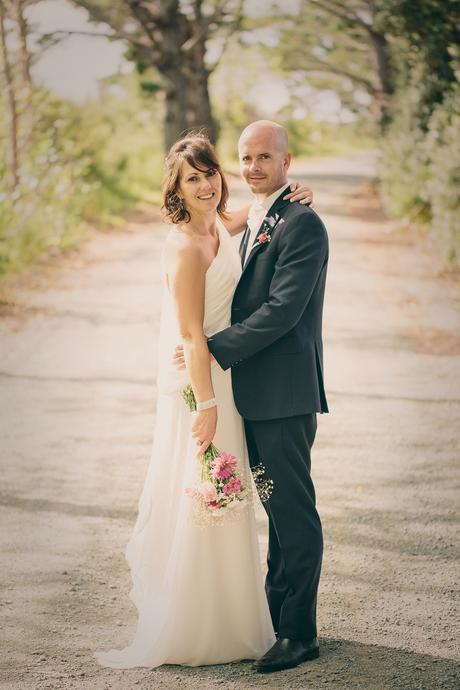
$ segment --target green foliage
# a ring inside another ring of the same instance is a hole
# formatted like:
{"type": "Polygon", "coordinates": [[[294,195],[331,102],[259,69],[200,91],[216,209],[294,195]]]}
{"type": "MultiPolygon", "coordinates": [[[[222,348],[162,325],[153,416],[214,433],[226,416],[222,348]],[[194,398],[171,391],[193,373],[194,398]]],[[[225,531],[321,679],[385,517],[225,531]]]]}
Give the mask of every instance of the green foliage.
{"type": "Polygon", "coordinates": [[[429,160],[429,178],[425,187],[425,202],[430,203],[432,216],[432,232],[436,234],[439,239],[448,263],[460,266],[460,86],[458,83],[446,100],[435,109],[429,123],[425,144],[426,154],[429,160]]]}
{"type": "Polygon", "coordinates": [[[426,128],[432,111],[457,84],[455,46],[460,46],[460,0],[385,0],[387,15],[388,29],[394,37],[402,38],[403,43],[398,47],[403,54],[410,81],[412,71],[419,75],[417,87],[419,94],[419,106],[422,126],[426,128]]]}
{"type": "Polygon", "coordinates": [[[417,111],[418,93],[416,89],[407,89],[399,101],[392,123],[386,132],[386,136],[382,144],[382,163],[380,173],[380,178],[382,197],[387,212],[394,217],[402,216],[425,222],[430,221],[430,207],[424,197],[424,190],[428,177],[428,171],[426,153],[423,146],[424,139],[417,111]]]}
{"type": "Polygon", "coordinates": [[[436,237],[447,265],[460,266],[460,85],[456,84],[445,100],[434,109],[426,126],[422,124],[417,106],[420,94],[415,85],[406,90],[384,143],[380,178],[382,195],[386,210],[393,216],[406,217],[436,237]]]}
{"type": "Polygon", "coordinates": [[[21,159],[21,182],[12,194],[6,187],[7,179],[4,175],[0,188],[1,199],[0,218],[0,274],[20,269],[51,250],[62,250],[72,245],[90,223],[109,225],[121,223],[120,213],[139,201],[157,201],[162,171],[162,138],[159,117],[153,99],[140,96],[136,81],[126,78],[117,84],[107,81],[100,101],[80,106],[53,98],[49,93],[36,90],[31,105],[33,123],[28,146],[21,159]]]}
{"type": "Polygon", "coordinates": [[[391,10],[389,24],[396,39],[393,46],[398,67],[397,93],[392,113],[392,122],[384,139],[381,172],[381,186],[384,203],[388,212],[397,217],[406,217],[437,238],[447,264],[460,266],[460,82],[460,59],[458,46],[460,42],[459,1],[455,0],[444,1],[438,0],[388,0],[388,6],[391,10]]]}

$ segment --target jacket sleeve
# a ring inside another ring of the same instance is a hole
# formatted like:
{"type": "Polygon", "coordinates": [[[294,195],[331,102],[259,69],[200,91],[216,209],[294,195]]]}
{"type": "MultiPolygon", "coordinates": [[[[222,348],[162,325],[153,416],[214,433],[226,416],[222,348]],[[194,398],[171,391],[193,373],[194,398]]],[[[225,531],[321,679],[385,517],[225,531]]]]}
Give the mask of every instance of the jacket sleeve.
{"type": "Polygon", "coordinates": [[[308,304],[322,269],[328,257],[328,244],[327,233],[321,220],[313,213],[299,215],[283,228],[278,240],[279,252],[269,292],[268,300],[246,319],[215,334],[208,339],[208,345],[211,353],[224,370],[252,356],[284,335],[295,326],[308,304]]]}

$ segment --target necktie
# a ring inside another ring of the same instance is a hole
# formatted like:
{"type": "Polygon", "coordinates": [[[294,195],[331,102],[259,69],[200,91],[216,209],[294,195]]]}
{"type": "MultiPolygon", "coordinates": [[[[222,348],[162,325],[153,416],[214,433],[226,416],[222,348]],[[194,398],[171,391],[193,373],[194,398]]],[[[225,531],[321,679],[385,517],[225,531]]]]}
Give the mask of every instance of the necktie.
{"type": "Polygon", "coordinates": [[[247,225],[240,244],[239,251],[241,259],[242,267],[244,266],[246,251],[249,239],[250,231],[249,225],[247,225]]]}

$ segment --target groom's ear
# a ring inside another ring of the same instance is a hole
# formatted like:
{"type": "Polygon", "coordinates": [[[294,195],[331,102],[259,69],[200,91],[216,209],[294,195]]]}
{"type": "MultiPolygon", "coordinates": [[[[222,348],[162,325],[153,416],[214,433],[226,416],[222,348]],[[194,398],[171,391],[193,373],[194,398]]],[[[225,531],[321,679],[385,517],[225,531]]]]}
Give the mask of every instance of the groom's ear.
{"type": "Polygon", "coordinates": [[[292,159],[292,155],[289,151],[284,154],[284,158],[283,162],[285,170],[287,171],[289,169],[292,159]]]}

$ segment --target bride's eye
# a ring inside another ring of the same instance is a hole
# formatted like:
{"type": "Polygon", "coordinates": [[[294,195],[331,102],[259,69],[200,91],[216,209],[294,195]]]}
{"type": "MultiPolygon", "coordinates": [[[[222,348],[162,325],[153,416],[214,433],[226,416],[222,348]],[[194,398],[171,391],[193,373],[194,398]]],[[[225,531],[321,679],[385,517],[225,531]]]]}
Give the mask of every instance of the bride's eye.
{"type": "Polygon", "coordinates": [[[214,169],[210,169],[209,171],[208,169],[207,176],[210,177],[215,176],[217,173],[218,172],[214,169]]]}

